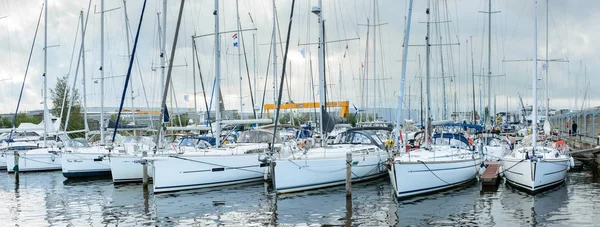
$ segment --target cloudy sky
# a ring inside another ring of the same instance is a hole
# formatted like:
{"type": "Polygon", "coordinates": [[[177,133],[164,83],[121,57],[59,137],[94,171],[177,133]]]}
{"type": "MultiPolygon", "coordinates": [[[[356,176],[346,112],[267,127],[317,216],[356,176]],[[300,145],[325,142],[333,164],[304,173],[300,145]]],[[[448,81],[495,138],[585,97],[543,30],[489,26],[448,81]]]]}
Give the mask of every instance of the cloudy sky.
{"type": "MultiPolygon", "coordinates": [[[[346,40],[328,44],[326,58],[330,100],[348,100],[357,106],[397,108],[408,0],[377,0],[374,14],[374,0],[323,0],[322,10],[325,20],[327,41],[346,40]],[[381,24],[367,34],[367,24],[381,24]]],[[[432,41],[431,66],[433,112],[439,116],[443,108],[442,74],[445,78],[447,111],[463,111],[472,109],[472,75],[487,72],[488,16],[478,11],[487,11],[488,0],[433,0],[431,26],[432,41]]],[[[559,61],[549,63],[549,91],[552,108],[580,109],[600,104],[597,88],[600,82],[592,79],[598,70],[598,50],[595,40],[600,36],[599,19],[595,14],[600,8],[600,2],[591,0],[550,0],[548,21],[548,57],[559,61]]],[[[532,59],[534,54],[533,0],[494,0],[491,11],[501,11],[492,15],[492,38],[491,71],[493,75],[504,75],[492,79],[492,99],[498,111],[516,110],[520,93],[528,106],[532,103],[533,62],[508,60],[532,59]]],[[[259,104],[266,86],[265,103],[273,103],[272,66],[268,61],[273,24],[272,0],[239,0],[239,15],[243,29],[257,28],[240,34],[245,44],[246,59],[239,55],[231,33],[221,35],[222,87],[226,109],[238,109],[241,92],[245,112],[252,111],[245,62],[247,58],[250,81],[257,91],[259,104]],[[240,93],[239,68],[242,72],[242,88],[240,93]],[[257,86],[253,83],[256,69],[257,86]]],[[[38,19],[44,1],[0,0],[0,103],[0,113],[11,112],[15,109],[38,19]]],[[[58,77],[69,76],[70,84],[77,77],[77,89],[83,94],[82,74],[75,74],[81,37],[79,20],[80,10],[86,15],[89,1],[48,0],[48,87],[53,88],[58,77]]],[[[125,12],[123,0],[105,0],[105,105],[112,108],[119,105],[129,58],[125,14],[129,17],[131,49],[140,18],[143,0],[127,0],[125,12]]],[[[317,4],[316,0],[296,1],[289,47],[287,78],[284,101],[312,102],[310,59],[312,59],[312,74],[317,82],[317,46],[301,44],[318,42],[318,24],[315,15],[310,13],[311,7],[317,4]]],[[[192,35],[214,34],[214,0],[188,0],[185,4],[181,28],[174,59],[172,105],[193,109],[194,78],[192,72],[192,35]]],[[[163,13],[161,0],[148,0],[142,23],[132,77],[134,104],[137,108],[159,106],[160,78],[159,14],[163,13]]],[[[410,100],[411,108],[418,109],[421,93],[419,75],[425,76],[425,50],[424,45],[426,26],[426,1],[415,1],[410,36],[410,45],[407,61],[407,106],[410,100]]],[[[100,107],[100,0],[92,0],[85,42],[86,96],[90,107],[100,107]]],[[[21,104],[21,110],[42,110],[44,21],[43,15],[34,49],[21,104]]],[[[214,35],[196,38],[201,71],[209,100],[214,77],[214,35]]],[[[235,0],[220,0],[220,30],[225,31],[237,30],[235,0]]],[[[538,59],[546,59],[546,1],[538,1],[538,59]]],[[[180,1],[169,0],[167,10],[167,56],[170,56],[180,1]]],[[[279,24],[278,36],[285,41],[292,1],[275,0],[279,24]]],[[[480,96],[487,106],[487,80],[476,76],[475,85],[478,109],[480,96]]],[[[539,62],[539,101],[543,100],[546,79],[543,62],[539,62]]],[[[199,75],[196,69],[197,110],[205,110],[199,75]]],[[[282,43],[277,43],[277,70],[280,77],[283,62],[282,43]]],[[[127,94],[126,109],[131,107],[131,89],[127,94]]]]}

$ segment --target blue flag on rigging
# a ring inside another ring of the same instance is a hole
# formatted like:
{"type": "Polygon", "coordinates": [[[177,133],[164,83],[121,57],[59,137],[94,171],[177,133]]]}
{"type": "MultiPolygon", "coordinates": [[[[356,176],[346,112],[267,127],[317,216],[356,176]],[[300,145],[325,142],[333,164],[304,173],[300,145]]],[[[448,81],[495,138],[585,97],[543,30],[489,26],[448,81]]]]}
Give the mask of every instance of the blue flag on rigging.
{"type": "Polygon", "coordinates": [[[164,111],[164,115],[163,122],[170,122],[170,118],[168,109],[166,105],[165,104],[164,111]]]}

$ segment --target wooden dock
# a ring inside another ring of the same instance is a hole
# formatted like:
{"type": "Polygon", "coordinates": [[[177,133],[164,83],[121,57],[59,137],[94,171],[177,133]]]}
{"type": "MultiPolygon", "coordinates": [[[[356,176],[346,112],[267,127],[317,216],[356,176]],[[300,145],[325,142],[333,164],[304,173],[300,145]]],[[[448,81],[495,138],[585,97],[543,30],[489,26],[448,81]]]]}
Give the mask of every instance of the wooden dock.
{"type": "Polygon", "coordinates": [[[484,163],[488,166],[487,167],[485,171],[480,178],[481,181],[483,186],[494,186],[498,185],[499,181],[499,172],[500,162],[486,162],[484,163]]]}

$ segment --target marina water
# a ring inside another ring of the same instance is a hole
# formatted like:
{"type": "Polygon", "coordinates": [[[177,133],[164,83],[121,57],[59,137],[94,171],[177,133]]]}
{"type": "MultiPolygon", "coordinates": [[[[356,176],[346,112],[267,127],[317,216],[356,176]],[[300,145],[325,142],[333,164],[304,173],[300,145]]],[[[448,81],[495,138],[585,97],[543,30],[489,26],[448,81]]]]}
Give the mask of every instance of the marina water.
{"type": "Polygon", "coordinates": [[[501,184],[497,190],[488,192],[482,191],[479,182],[463,188],[406,200],[396,200],[388,178],[353,185],[352,203],[347,203],[344,186],[308,192],[286,195],[275,195],[267,183],[258,183],[191,191],[153,195],[152,191],[145,193],[140,184],[113,185],[110,179],[79,181],[66,180],[60,172],[21,173],[19,184],[15,184],[14,176],[0,171],[0,214],[1,226],[116,226],[140,226],[144,225],[173,226],[214,226],[218,225],[239,226],[297,226],[345,225],[360,226],[422,226],[426,225],[443,226],[597,226],[600,221],[600,182],[588,171],[570,172],[566,184],[533,196],[501,184]]]}

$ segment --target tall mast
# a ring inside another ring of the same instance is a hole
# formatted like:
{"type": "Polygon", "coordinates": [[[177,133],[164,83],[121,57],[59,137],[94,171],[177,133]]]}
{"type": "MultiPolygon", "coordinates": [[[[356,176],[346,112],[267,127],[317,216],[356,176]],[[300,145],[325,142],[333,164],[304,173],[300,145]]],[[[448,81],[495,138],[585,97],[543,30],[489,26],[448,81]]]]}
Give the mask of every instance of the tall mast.
{"type": "Polygon", "coordinates": [[[221,107],[220,103],[221,98],[220,87],[220,70],[221,72],[220,65],[221,65],[220,58],[221,57],[220,50],[220,44],[219,21],[219,0],[215,0],[215,9],[213,14],[215,17],[215,100],[217,100],[216,108],[216,132],[215,130],[216,147],[219,147],[221,143],[220,139],[221,131],[221,107]]]}
{"type": "Polygon", "coordinates": [[[474,69],[473,50],[473,45],[472,36],[470,37],[471,53],[471,64],[472,82],[472,93],[473,111],[472,115],[473,119],[473,124],[477,124],[476,121],[476,106],[475,87],[475,74],[474,69]]]}
{"type": "MultiPolygon", "coordinates": [[[[242,76],[242,71],[241,50],[241,46],[240,48],[241,42],[235,41],[239,44],[237,44],[238,62],[239,85],[239,105],[240,103],[239,111],[240,119],[243,119],[243,103],[242,76]]],[[[236,14],[237,30],[238,40],[241,40],[241,34],[242,36],[241,29],[241,23],[239,15],[239,0],[236,0],[236,14]]]]}
{"type": "Polygon", "coordinates": [[[535,155],[535,150],[537,139],[537,102],[537,75],[538,71],[537,66],[537,57],[538,59],[537,52],[537,0],[534,0],[534,8],[533,6],[534,13],[534,46],[533,69],[533,91],[532,125],[532,150],[535,155]]]}
{"type": "Polygon", "coordinates": [[[104,133],[105,135],[104,120],[104,67],[104,14],[104,0],[101,0],[101,27],[100,25],[101,31],[100,30],[101,40],[101,46],[100,69],[101,73],[100,84],[101,93],[100,97],[101,101],[100,122],[100,128],[101,144],[105,145],[105,138],[104,133]]]}
{"type": "Polygon", "coordinates": [[[430,147],[429,137],[431,136],[430,133],[430,100],[431,102],[430,93],[430,6],[431,4],[429,0],[427,2],[427,7],[426,11],[427,17],[427,21],[426,44],[426,86],[426,96],[425,123],[425,147],[428,148],[430,147]]]}
{"type": "Polygon", "coordinates": [[[376,100],[377,102],[377,78],[376,67],[377,69],[376,61],[377,57],[376,56],[376,46],[377,28],[378,22],[376,17],[377,1],[378,0],[374,0],[373,3],[373,18],[374,22],[373,31],[373,111],[373,115],[375,122],[377,119],[377,108],[376,110],[377,105],[376,100]]]}
{"type": "MultiPolygon", "coordinates": [[[[196,64],[195,45],[195,41],[193,36],[192,39],[192,44],[193,48],[191,48],[192,50],[192,66],[193,72],[192,76],[193,80],[193,95],[194,109],[194,113],[198,114],[197,105],[197,99],[196,80],[196,76],[195,78],[196,73],[196,69],[195,64],[196,64]]],[[[198,125],[199,123],[201,121],[198,121],[198,125]]]]}
{"type": "MultiPolygon", "coordinates": [[[[166,34],[167,26],[166,28],[167,12],[167,0],[163,0],[162,25],[162,32],[161,47],[160,61],[161,67],[160,65],[161,71],[161,86],[168,86],[170,85],[166,84],[165,78],[166,76],[165,71],[167,58],[166,57],[166,34]]],[[[164,119],[159,119],[160,122],[164,121],[164,119]]],[[[165,94],[161,94],[161,98],[163,95],[165,94]]],[[[161,110],[164,107],[160,107],[161,110]]],[[[161,92],[163,92],[162,89],[161,92]]]]}
{"type": "MultiPolygon", "coordinates": [[[[87,24],[85,24],[85,29],[82,25],[81,30],[82,33],[81,38],[81,43],[82,51],[81,55],[82,65],[82,72],[83,94],[83,102],[84,122],[85,137],[86,141],[88,138],[88,134],[89,128],[87,114],[87,101],[86,80],[85,57],[85,30],[86,30],[87,30],[87,24]]],[[[83,17],[82,15],[81,20],[81,24],[84,25],[83,21],[83,17]]],[[[89,7],[88,10],[88,14],[87,14],[89,17],[89,7]]],[[[88,18],[86,16],[86,22],[88,18]]],[[[83,15],[83,10],[81,13],[83,15]]]]}
{"type": "Polygon", "coordinates": [[[419,63],[419,70],[420,88],[420,92],[421,90],[420,97],[420,122],[423,126],[424,121],[423,118],[424,114],[423,109],[423,81],[421,63],[421,57],[419,53],[418,57],[419,63]]]}
{"type": "MultiPolygon", "coordinates": [[[[368,90],[369,92],[369,76],[368,78],[369,72],[369,41],[370,25],[370,21],[367,17],[367,33],[366,37],[365,54],[364,75],[364,80],[365,86],[364,84],[365,89],[364,94],[365,106],[364,104],[363,108],[365,111],[368,106],[369,108],[368,90]]],[[[368,110],[366,116],[366,121],[370,121],[368,119],[368,110]]]]}
{"type": "Polygon", "coordinates": [[[545,117],[545,121],[549,121],[549,58],[548,47],[549,43],[548,39],[549,29],[548,23],[549,17],[549,0],[546,0],[546,41],[545,46],[546,44],[545,51],[545,72],[546,76],[545,81],[545,94],[546,104],[545,117]]]}
{"type": "MultiPolygon", "coordinates": [[[[491,8],[491,0],[488,1],[489,4],[488,17],[488,87],[487,85],[488,93],[488,113],[486,117],[490,118],[491,116],[491,80],[492,76],[491,71],[491,17],[492,13],[491,8]]],[[[486,121],[490,119],[485,119],[486,121]]],[[[484,125],[486,124],[485,122],[484,125]]]]}
{"type": "MultiPolygon", "coordinates": [[[[128,58],[131,58],[130,37],[129,33],[130,29],[129,24],[127,11],[126,4],[126,0],[123,0],[123,8],[125,23],[125,29],[127,44],[127,54],[128,58]]],[[[132,117],[132,121],[135,125],[135,120],[134,95],[134,91],[132,86],[131,89],[131,106],[132,110],[131,111],[132,117]]],[[[131,87],[132,85],[132,79],[134,77],[130,77],[129,83],[131,87]]]]}
{"type": "Polygon", "coordinates": [[[276,9],[275,0],[272,1],[273,26],[272,41],[272,45],[271,50],[272,48],[273,64],[273,103],[277,105],[277,94],[278,96],[277,87],[277,52],[276,47],[277,39],[276,32],[277,34],[276,25],[277,24],[276,9]]]}
{"type": "MultiPolygon", "coordinates": [[[[45,17],[44,28],[44,71],[43,92],[44,114],[44,115],[48,114],[47,95],[47,41],[47,35],[48,13],[48,5],[47,0],[45,0],[44,6],[45,14],[44,12],[45,17]]],[[[47,129],[47,125],[53,123],[51,122],[46,122],[46,120],[50,118],[48,117],[44,117],[44,136],[43,134],[44,140],[44,146],[46,146],[47,129]]]]}
{"type": "MultiPolygon", "coordinates": [[[[442,91],[443,96],[442,117],[443,120],[447,119],[447,104],[446,85],[444,69],[443,62],[443,46],[440,46],[440,56],[442,83],[442,91]]],[[[437,33],[441,33],[439,31],[439,24],[436,24],[437,32],[437,33]]],[[[440,34],[440,45],[442,42],[442,37],[440,34]]],[[[439,11],[439,6],[438,9],[439,11]]]]}
{"type": "Polygon", "coordinates": [[[322,0],[319,0],[318,3],[319,10],[317,14],[318,18],[319,28],[319,46],[318,57],[319,79],[320,106],[320,130],[322,135],[321,138],[321,146],[324,147],[326,146],[326,139],[323,128],[324,128],[323,122],[324,124],[323,114],[325,110],[326,99],[325,86],[325,57],[324,52],[325,54],[324,29],[324,23],[322,13],[322,0]]]}
{"type": "MultiPolygon", "coordinates": [[[[407,63],[408,49],[410,33],[411,23],[412,12],[413,0],[409,1],[408,15],[406,27],[406,31],[403,50],[402,67],[402,72],[400,84],[400,96],[398,101],[398,105],[396,123],[396,127],[399,128],[401,127],[402,115],[403,102],[405,90],[406,71],[407,63]]],[[[398,140],[398,136],[395,136],[394,139],[398,140]]],[[[409,109],[409,116],[410,114],[410,107],[409,109]]],[[[398,141],[394,141],[398,144],[398,141]]],[[[410,91],[409,94],[410,96],[410,91]]]]}
{"type": "MultiPolygon", "coordinates": [[[[342,91],[342,67],[340,62],[339,67],[339,76],[338,80],[339,94],[340,99],[338,100],[343,100],[342,91]]],[[[291,73],[291,70],[290,71],[291,73]]]]}
{"type": "MultiPolygon", "coordinates": [[[[253,65],[254,83],[254,95],[255,99],[258,99],[257,92],[258,92],[257,75],[256,58],[257,58],[256,47],[256,40],[255,38],[256,34],[253,34],[253,65]]],[[[252,92],[251,90],[250,92],[252,92]]]]}

